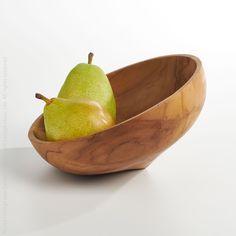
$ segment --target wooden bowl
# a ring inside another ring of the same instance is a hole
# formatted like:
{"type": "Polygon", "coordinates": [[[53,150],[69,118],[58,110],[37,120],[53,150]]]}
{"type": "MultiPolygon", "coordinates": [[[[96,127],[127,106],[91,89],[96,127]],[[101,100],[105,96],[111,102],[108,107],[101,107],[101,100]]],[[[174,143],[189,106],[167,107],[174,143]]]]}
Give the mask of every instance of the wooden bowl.
{"type": "Polygon", "coordinates": [[[76,174],[87,175],[101,174],[134,169],[142,169],[146,167],[160,154],[180,138],[192,125],[198,116],[204,103],[206,88],[203,69],[200,60],[194,56],[190,55],[171,55],[151,59],[128,66],[110,73],[107,75],[111,84],[116,98],[117,106],[117,124],[111,128],[99,133],[89,136],[67,141],[60,141],[54,142],[46,141],[45,135],[44,124],[42,115],[33,123],[29,131],[29,138],[33,146],[44,159],[52,165],[63,171],[76,174]]]}

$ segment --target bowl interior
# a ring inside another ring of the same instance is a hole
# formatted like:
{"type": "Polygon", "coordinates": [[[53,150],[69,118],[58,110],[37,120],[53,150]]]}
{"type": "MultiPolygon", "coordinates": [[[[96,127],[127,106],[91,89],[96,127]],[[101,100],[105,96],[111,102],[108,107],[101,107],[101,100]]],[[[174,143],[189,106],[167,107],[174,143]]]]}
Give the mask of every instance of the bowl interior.
{"type": "MultiPolygon", "coordinates": [[[[160,57],[141,62],[131,65],[110,73],[107,75],[110,81],[116,99],[117,107],[117,124],[143,112],[147,109],[157,104],[171,95],[186,83],[191,77],[195,71],[197,66],[196,62],[191,57],[180,55],[170,56],[160,57]]],[[[34,131],[34,135],[41,140],[46,140],[43,119],[39,119],[35,124],[34,131]]]]}
{"type": "Polygon", "coordinates": [[[117,123],[121,122],[134,116],[142,112],[163,100],[175,92],[189,80],[195,71],[197,66],[195,61],[190,57],[177,55],[175,56],[168,56],[155,58],[123,68],[108,74],[109,79],[115,95],[117,104],[117,123]]]}

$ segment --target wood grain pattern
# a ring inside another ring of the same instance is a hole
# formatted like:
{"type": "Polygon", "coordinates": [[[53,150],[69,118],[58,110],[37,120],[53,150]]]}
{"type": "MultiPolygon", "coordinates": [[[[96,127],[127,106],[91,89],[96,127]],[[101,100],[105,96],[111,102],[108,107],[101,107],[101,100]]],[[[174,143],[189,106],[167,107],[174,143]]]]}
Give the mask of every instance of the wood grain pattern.
{"type": "Polygon", "coordinates": [[[159,57],[131,65],[108,74],[117,102],[117,124],[109,129],[91,136],[76,139],[68,141],[52,142],[46,141],[42,115],[34,122],[29,131],[29,138],[32,144],[41,156],[52,165],[66,172],[84,175],[102,174],[133,169],[141,169],[146,167],[160,154],[180,138],[192,125],[198,116],[204,103],[206,89],[203,69],[199,59],[190,55],[173,55],[169,56],[159,57]]]}

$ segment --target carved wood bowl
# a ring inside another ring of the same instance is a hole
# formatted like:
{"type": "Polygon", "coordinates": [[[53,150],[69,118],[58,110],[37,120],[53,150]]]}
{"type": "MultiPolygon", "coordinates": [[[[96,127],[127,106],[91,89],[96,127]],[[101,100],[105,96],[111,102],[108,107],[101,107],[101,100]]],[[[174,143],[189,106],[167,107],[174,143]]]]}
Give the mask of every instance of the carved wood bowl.
{"type": "Polygon", "coordinates": [[[87,175],[102,174],[134,169],[142,169],[148,166],[156,157],[179,139],[192,125],[198,116],[204,103],[205,97],[205,84],[203,68],[199,59],[194,56],[188,55],[171,55],[151,59],[134,64],[112,72],[107,75],[111,83],[116,98],[117,106],[117,124],[111,128],[99,133],[89,136],[67,141],[61,141],[51,142],[46,140],[44,126],[43,117],[41,116],[33,123],[29,131],[29,138],[33,146],[44,159],[52,165],[66,172],[83,175],[87,175]]]}

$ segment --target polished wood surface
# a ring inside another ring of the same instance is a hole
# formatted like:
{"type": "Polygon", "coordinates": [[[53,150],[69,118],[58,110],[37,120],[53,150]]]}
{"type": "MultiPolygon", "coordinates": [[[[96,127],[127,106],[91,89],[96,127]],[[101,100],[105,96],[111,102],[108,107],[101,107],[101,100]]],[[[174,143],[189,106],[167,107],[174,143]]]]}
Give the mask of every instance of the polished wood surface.
{"type": "Polygon", "coordinates": [[[91,136],[76,139],[68,141],[50,142],[45,139],[45,133],[42,115],[34,122],[29,131],[29,138],[32,144],[41,156],[52,165],[66,172],[84,175],[102,174],[133,169],[141,169],[146,167],[160,154],[180,138],[192,125],[198,116],[204,103],[206,89],[203,69],[199,59],[190,55],[173,55],[169,56],[159,57],[131,65],[108,74],[116,99],[117,105],[117,124],[109,129],[91,136]]]}

